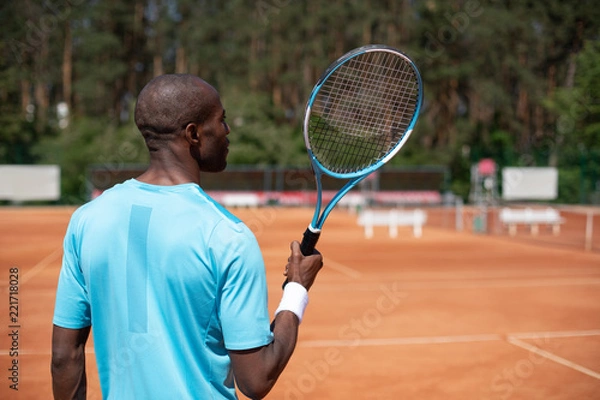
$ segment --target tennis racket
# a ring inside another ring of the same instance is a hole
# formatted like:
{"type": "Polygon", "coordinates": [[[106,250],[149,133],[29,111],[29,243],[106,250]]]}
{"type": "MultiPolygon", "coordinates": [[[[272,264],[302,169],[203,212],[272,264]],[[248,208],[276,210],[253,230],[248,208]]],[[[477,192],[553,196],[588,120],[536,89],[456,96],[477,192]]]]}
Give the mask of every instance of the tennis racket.
{"type": "Polygon", "coordinates": [[[313,89],[306,106],[303,128],[305,143],[315,177],[317,192],[317,200],[312,221],[305,232],[301,244],[302,255],[311,255],[319,238],[324,222],[340,199],[362,180],[389,161],[407,141],[415,125],[422,102],[423,94],[422,83],[419,71],[411,59],[399,50],[383,45],[367,45],[348,52],[332,64],[323,74],[313,89]],[[322,188],[321,179],[323,174],[336,178],[349,180],[336,194],[322,211],[322,188]]]}

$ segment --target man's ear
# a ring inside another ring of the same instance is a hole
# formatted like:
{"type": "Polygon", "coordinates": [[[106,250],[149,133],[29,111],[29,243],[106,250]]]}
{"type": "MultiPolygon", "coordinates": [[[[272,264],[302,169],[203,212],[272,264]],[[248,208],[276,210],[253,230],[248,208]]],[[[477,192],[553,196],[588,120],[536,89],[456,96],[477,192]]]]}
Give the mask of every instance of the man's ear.
{"type": "Polygon", "coordinates": [[[188,123],[185,129],[185,136],[187,141],[192,145],[198,145],[200,142],[200,138],[202,129],[202,125],[195,123],[188,123]]]}

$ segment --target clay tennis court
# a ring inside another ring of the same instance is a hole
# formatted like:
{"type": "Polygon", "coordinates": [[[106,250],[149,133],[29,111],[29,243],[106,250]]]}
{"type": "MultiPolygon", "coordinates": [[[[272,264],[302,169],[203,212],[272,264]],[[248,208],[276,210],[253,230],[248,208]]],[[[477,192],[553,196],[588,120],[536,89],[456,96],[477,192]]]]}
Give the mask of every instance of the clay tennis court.
{"type": "MultiPolygon", "coordinates": [[[[413,238],[411,228],[399,228],[398,238],[389,238],[385,228],[376,229],[374,238],[366,240],[354,214],[336,209],[327,221],[319,247],[325,258],[325,267],[311,291],[310,304],[301,327],[298,349],[268,399],[515,399],[600,399],[600,247],[597,234],[593,252],[557,244],[557,238],[535,242],[521,232],[514,239],[504,235],[475,235],[427,225],[421,238],[413,238]]],[[[49,372],[51,324],[56,282],[60,266],[62,237],[73,208],[0,208],[0,290],[2,297],[0,356],[0,399],[51,399],[51,381],[49,372]],[[18,268],[18,293],[11,294],[11,272],[18,268]],[[11,302],[18,306],[17,320],[9,321],[11,302]],[[18,391],[10,388],[12,377],[18,377],[18,391]],[[10,371],[16,360],[19,372],[10,371]],[[16,346],[19,356],[10,355],[16,346]]],[[[270,291],[270,308],[273,312],[281,296],[282,271],[289,252],[289,241],[300,237],[312,215],[312,209],[260,208],[234,210],[254,231],[264,252],[270,291]]],[[[94,363],[93,347],[88,346],[89,399],[101,399],[94,363]]],[[[124,356],[136,356],[133,351],[124,348],[124,356]]],[[[560,235],[569,236],[568,228],[560,235]]]]}

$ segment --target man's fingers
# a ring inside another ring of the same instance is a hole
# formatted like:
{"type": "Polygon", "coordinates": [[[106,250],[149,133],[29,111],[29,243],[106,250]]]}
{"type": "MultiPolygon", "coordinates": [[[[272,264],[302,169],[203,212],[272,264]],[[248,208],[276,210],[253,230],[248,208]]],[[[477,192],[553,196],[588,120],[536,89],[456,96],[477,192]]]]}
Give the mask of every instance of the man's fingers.
{"type": "Polygon", "coordinates": [[[297,259],[302,257],[302,254],[300,248],[300,243],[297,241],[292,241],[290,246],[292,254],[291,253],[291,258],[293,259],[297,259]]]}

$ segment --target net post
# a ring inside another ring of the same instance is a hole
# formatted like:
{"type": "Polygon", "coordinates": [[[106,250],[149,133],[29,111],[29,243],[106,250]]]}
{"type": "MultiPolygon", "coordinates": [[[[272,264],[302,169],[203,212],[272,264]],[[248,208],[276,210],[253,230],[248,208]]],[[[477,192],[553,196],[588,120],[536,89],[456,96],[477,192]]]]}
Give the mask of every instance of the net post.
{"type": "Polygon", "coordinates": [[[585,250],[587,251],[591,251],[592,249],[593,223],[593,219],[594,215],[592,211],[590,209],[587,213],[586,223],[585,240],[585,250]]]}
{"type": "Polygon", "coordinates": [[[426,220],[426,215],[424,211],[420,209],[415,209],[414,212],[413,230],[413,234],[415,238],[421,238],[423,233],[423,225],[425,224],[426,220]]]}
{"type": "Polygon", "coordinates": [[[389,216],[389,237],[394,238],[398,237],[398,215],[396,210],[395,209],[390,211],[389,216]]]}
{"type": "Polygon", "coordinates": [[[462,198],[458,197],[457,197],[455,205],[456,209],[455,216],[455,227],[456,231],[461,232],[463,231],[463,202],[462,198]]]}

